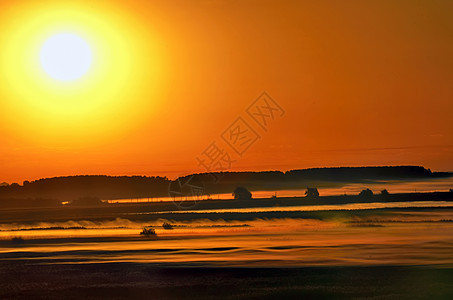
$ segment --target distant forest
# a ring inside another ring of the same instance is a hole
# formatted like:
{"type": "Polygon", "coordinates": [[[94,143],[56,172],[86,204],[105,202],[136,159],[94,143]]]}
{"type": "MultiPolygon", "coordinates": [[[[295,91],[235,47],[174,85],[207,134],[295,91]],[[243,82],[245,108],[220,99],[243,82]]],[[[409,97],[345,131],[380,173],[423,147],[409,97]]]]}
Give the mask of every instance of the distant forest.
{"type": "MultiPolygon", "coordinates": [[[[319,187],[335,186],[344,183],[352,183],[397,180],[411,180],[437,178],[453,176],[453,173],[443,172],[434,172],[419,166],[393,166],[391,167],[354,167],[318,168],[284,171],[243,172],[202,173],[189,175],[179,178],[182,183],[190,179],[192,183],[201,184],[207,194],[222,193],[230,193],[238,186],[243,186],[250,190],[275,190],[304,188],[308,186],[319,187]]],[[[29,206],[56,205],[64,201],[74,201],[78,199],[90,197],[105,200],[110,200],[126,198],[142,198],[165,197],[169,195],[169,188],[172,181],[165,177],[85,175],[77,176],[60,177],[40,179],[35,181],[25,181],[21,184],[16,183],[10,184],[3,183],[0,187],[0,206],[10,206],[14,204],[21,206],[25,203],[29,206]]]]}
{"type": "Polygon", "coordinates": [[[62,201],[71,201],[83,197],[96,197],[103,200],[112,199],[147,197],[160,197],[168,195],[168,188],[170,180],[165,177],[125,176],[85,175],[74,176],[47,178],[29,182],[25,180],[22,185],[16,183],[6,186],[0,186],[0,199],[15,198],[23,199],[28,198],[55,199],[62,201]]]}
{"type": "Polygon", "coordinates": [[[360,183],[395,180],[413,180],[448,177],[453,176],[453,173],[445,172],[433,172],[429,169],[419,166],[384,166],[380,167],[348,167],[316,168],[291,170],[286,172],[276,171],[250,172],[201,173],[187,176],[185,178],[193,176],[205,184],[207,192],[216,193],[220,193],[231,192],[238,185],[242,185],[251,190],[271,190],[294,189],[302,189],[309,186],[322,187],[334,187],[346,183],[360,183]]]}

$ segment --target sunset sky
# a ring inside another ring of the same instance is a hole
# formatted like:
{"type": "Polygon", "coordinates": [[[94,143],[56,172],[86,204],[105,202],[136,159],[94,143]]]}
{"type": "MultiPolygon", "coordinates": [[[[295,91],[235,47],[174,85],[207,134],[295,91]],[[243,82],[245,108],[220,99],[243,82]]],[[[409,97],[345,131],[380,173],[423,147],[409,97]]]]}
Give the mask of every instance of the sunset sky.
{"type": "Polygon", "coordinates": [[[236,1],[208,0],[180,1],[0,1],[0,182],[18,182],[46,177],[86,174],[131,175],[163,175],[171,177],[206,170],[197,160],[213,142],[230,155],[233,161],[225,171],[260,170],[283,170],[312,167],[378,165],[422,165],[433,170],[453,170],[453,0],[404,1],[236,1]],[[62,81],[49,76],[39,59],[45,42],[57,34],[72,34],[84,40],[91,50],[92,62],[86,74],[76,80],[62,81]],[[260,137],[240,155],[229,147],[221,136],[240,117],[260,137]],[[265,91],[282,110],[263,128],[247,113],[247,109],[265,91]]]}

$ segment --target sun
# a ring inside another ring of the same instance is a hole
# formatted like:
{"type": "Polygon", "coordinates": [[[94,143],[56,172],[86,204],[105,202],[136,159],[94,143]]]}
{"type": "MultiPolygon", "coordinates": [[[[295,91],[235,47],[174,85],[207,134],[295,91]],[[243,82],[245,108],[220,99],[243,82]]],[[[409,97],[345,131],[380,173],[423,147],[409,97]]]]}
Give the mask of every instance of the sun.
{"type": "Polygon", "coordinates": [[[88,72],[92,63],[92,52],[87,42],[77,35],[69,33],[61,33],[52,36],[45,42],[41,50],[40,57],[41,64],[47,74],[56,80],[67,81],[72,81],[80,78],[88,72]]]}
{"type": "Polygon", "coordinates": [[[39,1],[28,1],[22,5],[10,4],[8,9],[0,9],[0,117],[1,129],[18,138],[36,145],[67,147],[90,147],[96,143],[104,143],[135,131],[154,114],[164,102],[160,100],[168,87],[163,66],[166,61],[161,42],[160,34],[137,20],[136,16],[126,13],[110,1],[68,1],[43,0],[39,1]]]}

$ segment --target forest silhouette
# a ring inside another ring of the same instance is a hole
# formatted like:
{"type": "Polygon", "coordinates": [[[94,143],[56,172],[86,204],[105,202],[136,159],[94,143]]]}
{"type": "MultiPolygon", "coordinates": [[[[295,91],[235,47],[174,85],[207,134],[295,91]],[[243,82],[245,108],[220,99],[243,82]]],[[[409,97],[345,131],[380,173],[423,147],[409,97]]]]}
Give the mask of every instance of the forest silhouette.
{"type": "MultiPolygon", "coordinates": [[[[111,200],[129,198],[143,198],[168,197],[169,193],[169,186],[172,181],[166,177],[156,176],[149,177],[145,176],[117,176],[95,175],[75,176],[47,178],[32,181],[24,181],[22,185],[16,183],[0,185],[0,206],[50,206],[59,205],[63,200],[75,204],[100,203],[100,200],[111,200]]],[[[319,184],[347,182],[369,182],[385,180],[411,180],[449,177],[453,173],[435,172],[420,166],[393,166],[391,167],[354,167],[320,168],[293,170],[285,172],[277,171],[245,172],[202,173],[187,175],[181,179],[192,176],[198,182],[203,182],[206,194],[223,193],[231,193],[239,186],[243,186],[252,191],[262,189],[266,190],[275,189],[304,189],[308,186],[315,187],[319,184]]]]}

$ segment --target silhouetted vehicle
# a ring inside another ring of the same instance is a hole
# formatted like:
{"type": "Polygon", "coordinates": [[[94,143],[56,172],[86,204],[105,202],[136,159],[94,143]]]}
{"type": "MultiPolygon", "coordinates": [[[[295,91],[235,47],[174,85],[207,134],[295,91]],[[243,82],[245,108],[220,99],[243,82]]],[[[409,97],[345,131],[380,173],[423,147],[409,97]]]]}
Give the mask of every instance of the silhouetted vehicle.
{"type": "Polygon", "coordinates": [[[371,190],[367,188],[367,189],[361,191],[359,194],[360,197],[372,197],[374,195],[372,191],[373,190],[371,190]]]}
{"type": "Polygon", "coordinates": [[[154,228],[148,227],[144,227],[141,233],[140,234],[140,235],[149,236],[156,236],[156,233],[154,228]]]}
{"type": "Polygon", "coordinates": [[[306,197],[309,198],[319,198],[319,192],[317,188],[310,188],[308,186],[305,192],[306,197]]]}
{"type": "Polygon", "coordinates": [[[233,195],[235,200],[248,200],[252,199],[252,195],[250,191],[247,189],[243,187],[236,187],[232,195],[233,195]]]}
{"type": "Polygon", "coordinates": [[[171,230],[173,229],[173,225],[169,223],[166,222],[162,224],[162,227],[167,230],[171,230]]]}

